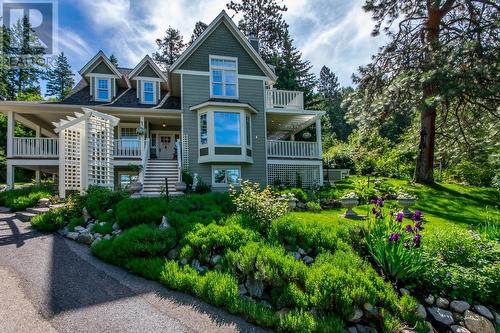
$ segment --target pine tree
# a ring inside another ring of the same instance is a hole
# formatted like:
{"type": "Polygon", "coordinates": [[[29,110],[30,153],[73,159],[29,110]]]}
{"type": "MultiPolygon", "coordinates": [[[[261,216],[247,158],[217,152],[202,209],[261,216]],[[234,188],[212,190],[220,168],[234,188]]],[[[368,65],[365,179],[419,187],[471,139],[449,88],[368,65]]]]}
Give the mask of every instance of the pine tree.
{"type": "Polygon", "coordinates": [[[314,90],[316,83],[316,79],[314,73],[311,72],[312,66],[310,62],[306,60],[302,60],[302,53],[293,46],[293,39],[291,39],[288,32],[285,32],[283,43],[283,49],[281,54],[275,56],[272,61],[276,68],[276,73],[278,77],[275,88],[287,90],[296,90],[304,92],[304,103],[306,107],[312,107],[316,102],[314,96],[314,90]]]}
{"type": "Polygon", "coordinates": [[[46,96],[55,96],[57,100],[62,100],[70,93],[73,86],[75,82],[73,78],[74,76],[67,58],[62,52],[61,54],[56,57],[54,67],[48,69],[45,74],[45,78],[47,81],[47,85],[46,87],[47,91],[46,96]]]}
{"type": "Polygon", "coordinates": [[[12,83],[14,82],[8,78],[12,78],[12,70],[9,64],[9,56],[13,53],[11,45],[11,30],[4,26],[0,28],[0,47],[2,52],[0,54],[0,98],[2,98],[10,100],[15,99],[15,90],[12,83]]]}
{"type": "Polygon", "coordinates": [[[180,55],[184,49],[185,45],[183,41],[183,37],[180,33],[180,31],[169,26],[167,30],[163,39],[157,39],[156,42],[158,46],[158,51],[153,54],[153,59],[161,66],[165,69],[172,65],[175,61],[180,55]]]}
{"type": "Polygon", "coordinates": [[[113,54],[112,53],[109,59],[112,64],[116,67],[118,67],[118,61],[117,57],[113,54]]]}
{"type": "Polygon", "coordinates": [[[192,44],[205,30],[208,26],[208,25],[201,21],[197,21],[194,28],[191,38],[188,44],[188,46],[192,44]]]}
{"type": "Polygon", "coordinates": [[[226,5],[228,9],[233,11],[236,14],[242,14],[242,19],[237,23],[239,28],[247,38],[251,36],[258,38],[260,43],[259,47],[261,55],[265,61],[269,62],[273,57],[280,53],[284,44],[284,36],[288,29],[288,25],[283,18],[283,12],[287,11],[286,5],[279,6],[276,0],[243,0],[239,1],[232,1],[226,5]]]}

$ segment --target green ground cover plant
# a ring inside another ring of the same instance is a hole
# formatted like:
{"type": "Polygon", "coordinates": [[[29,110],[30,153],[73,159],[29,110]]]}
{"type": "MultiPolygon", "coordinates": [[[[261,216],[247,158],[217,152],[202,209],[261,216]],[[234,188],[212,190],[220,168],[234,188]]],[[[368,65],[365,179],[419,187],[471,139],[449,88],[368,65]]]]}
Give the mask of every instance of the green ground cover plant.
{"type": "Polygon", "coordinates": [[[0,193],[0,205],[6,206],[10,208],[12,212],[25,210],[27,208],[35,206],[41,198],[51,198],[54,194],[53,188],[46,186],[32,186],[34,187],[29,187],[5,191],[0,193]]]}

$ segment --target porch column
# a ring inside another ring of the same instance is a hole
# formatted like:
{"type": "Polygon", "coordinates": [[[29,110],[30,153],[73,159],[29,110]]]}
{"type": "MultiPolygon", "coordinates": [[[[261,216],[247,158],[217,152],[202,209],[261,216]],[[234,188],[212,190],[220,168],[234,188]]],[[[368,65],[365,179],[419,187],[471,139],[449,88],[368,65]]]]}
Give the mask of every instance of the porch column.
{"type": "Polygon", "coordinates": [[[7,187],[9,189],[14,189],[15,170],[14,166],[10,160],[7,160],[7,173],[6,177],[7,187]]]}
{"type": "MultiPolygon", "coordinates": [[[[35,172],[35,176],[36,184],[39,185],[41,184],[40,170],[36,170],[35,172]]],[[[41,128],[40,126],[36,126],[35,130],[36,134],[36,138],[40,138],[41,136],[41,128]]],[[[42,143],[37,143],[40,144],[42,143]]]]}
{"type": "Polygon", "coordinates": [[[12,157],[13,155],[13,141],[15,130],[15,113],[11,111],[8,111],[7,114],[7,157],[12,157]]]}
{"type": "MultiPolygon", "coordinates": [[[[322,161],[322,146],[321,121],[321,117],[316,118],[316,136],[318,147],[318,152],[320,160],[322,161]]],[[[320,166],[319,179],[320,186],[323,186],[323,165],[321,162],[320,166]]]]}
{"type": "Polygon", "coordinates": [[[62,130],[60,133],[59,131],[59,163],[58,180],[59,182],[58,187],[59,197],[64,200],[66,194],[65,189],[66,191],[65,184],[65,165],[64,167],[65,161],[65,145],[64,134],[62,130]]]}

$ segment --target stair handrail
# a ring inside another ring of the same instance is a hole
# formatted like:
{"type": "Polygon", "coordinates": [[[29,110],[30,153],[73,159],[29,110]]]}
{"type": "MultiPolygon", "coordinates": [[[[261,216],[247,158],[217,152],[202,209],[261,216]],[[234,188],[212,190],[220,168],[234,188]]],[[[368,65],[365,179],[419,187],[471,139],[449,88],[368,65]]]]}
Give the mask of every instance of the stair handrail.
{"type": "Polygon", "coordinates": [[[144,178],[145,170],[147,162],[149,159],[150,149],[149,147],[150,139],[148,138],[144,140],[144,145],[141,154],[141,170],[139,174],[139,182],[143,184],[144,182],[144,178]]]}
{"type": "Polygon", "coordinates": [[[179,139],[177,139],[175,144],[176,146],[177,155],[178,173],[178,181],[181,182],[182,182],[182,157],[181,140],[179,139]]]}

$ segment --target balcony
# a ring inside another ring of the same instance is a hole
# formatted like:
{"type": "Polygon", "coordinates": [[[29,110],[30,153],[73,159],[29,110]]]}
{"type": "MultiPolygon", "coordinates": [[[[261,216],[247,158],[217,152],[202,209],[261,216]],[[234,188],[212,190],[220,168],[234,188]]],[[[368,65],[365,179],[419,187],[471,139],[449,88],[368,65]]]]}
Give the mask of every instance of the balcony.
{"type": "Polygon", "coordinates": [[[304,101],[303,92],[297,91],[292,91],[272,89],[268,89],[266,92],[266,108],[269,109],[297,110],[303,110],[304,106],[304,101]]]}
{"type": "Polygon", "coordinates": [[[58,158],[59,152],[59,138],[43,138],[21,137],[14,137],[12,143],[12,157],[29,158],[58,158]]]}
{"type": "Polygon", "coordinates": [[[285,141],[277,140],[267,140],[267,149],[268,157],[271,158],[312,159],[322,159],[320,145],[318,142],[285,141]]]}
{"type": "Polygon", "coordinates": [[[141,140],[137,139],[118,139],[113,141],[113,154],[114,158],[131,158],[136,159],[134,158],[140,159],[143,153],[144,143],[143,141],[141,144],[141,140]]]}

